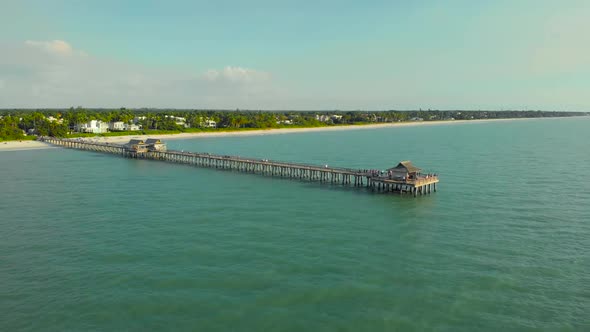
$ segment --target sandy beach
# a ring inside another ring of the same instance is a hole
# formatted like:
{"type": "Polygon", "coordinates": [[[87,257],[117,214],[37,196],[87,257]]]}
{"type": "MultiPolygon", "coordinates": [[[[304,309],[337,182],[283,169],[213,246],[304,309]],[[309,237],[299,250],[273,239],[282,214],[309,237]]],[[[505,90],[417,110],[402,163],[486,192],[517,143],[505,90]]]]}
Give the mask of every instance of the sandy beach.
{"type": "Polygon", "coordinates": [[[37,141],[6,141],[4,142],[0,142],[0,151],[10,151],[29,150],[55,148],[55,147],[45,143],[37,141]]]}
{"type": "MultiPolygon", "coordinates": [[[[353,125],[326,127],[304,128],[292,128],[266,129],[242,131],[231,131],[209,132],[169,134],[149,135],[129,135],[123,136],[80,138],[84,140],[89,140],[97,142],[107,142],[117,144],[122,144],[126,143],[131,139],[141,139],[156,138],[168,140],[177,139],[188,139],[209,137],[249,136],[304,133],[311,132],[340,131],[351,130],[367,130],[379,128],[403,127],[416,126],[452,125],[457,124],[508,121],[553,119],[555,118],[522,118],[520,119],[505,119],[471,120],[438,121],[393,123],[358,125],[353,125]]],[[[51,148],[53,147],[43,142],[33,141],[8,141],[6,142],[0,142],[0,151],[32,150],[37,149],[51,148]]]]}

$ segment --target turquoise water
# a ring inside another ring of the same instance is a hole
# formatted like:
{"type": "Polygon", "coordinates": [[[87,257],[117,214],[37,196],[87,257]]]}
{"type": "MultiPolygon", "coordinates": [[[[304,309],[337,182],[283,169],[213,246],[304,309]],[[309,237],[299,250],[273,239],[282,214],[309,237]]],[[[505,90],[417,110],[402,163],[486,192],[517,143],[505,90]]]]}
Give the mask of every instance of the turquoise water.
{"type": "Polygon", "coordinates": [[[225,331],[421,331],[425,330],[462,331],[590,330],[590,118],[479,123],[246,137],[209,138],[169,141],[170,148],[363,168],[387,168],[404,159],[442,176],[439,193],[415,198],[371,193],[363,190],[141,160],[129,160],[107,155],[63,149],[0,152],[0,331],[130,331],[163,330],[225,331]]]}

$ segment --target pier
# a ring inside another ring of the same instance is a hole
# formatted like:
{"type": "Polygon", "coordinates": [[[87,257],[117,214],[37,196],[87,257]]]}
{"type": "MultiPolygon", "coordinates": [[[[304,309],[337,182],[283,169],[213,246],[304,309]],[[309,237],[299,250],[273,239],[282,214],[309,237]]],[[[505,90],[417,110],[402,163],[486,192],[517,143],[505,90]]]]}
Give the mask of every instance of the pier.
{"type": "Polygon", "coordinates": [[[271,160],[205,153],[190,152],[167,150],[165,144],[156,139],[146,140],[132,140],[126,145],[90,142],[82,140],[47,137],[39,137],[38,140],[54,145],[66,148],[106,153],[121,156],[127,158],[155,160],[201,167],[221,169],[302,180],[321,182],[367,188],[375,192],[409,194],[415,196],[429,194],[436,191],[439,180],[437,175],[431,174],[422,174],[421,170],[408,161],[402,161],[396,166],[385,171],[345,168],[276,161],[271,160]]]}

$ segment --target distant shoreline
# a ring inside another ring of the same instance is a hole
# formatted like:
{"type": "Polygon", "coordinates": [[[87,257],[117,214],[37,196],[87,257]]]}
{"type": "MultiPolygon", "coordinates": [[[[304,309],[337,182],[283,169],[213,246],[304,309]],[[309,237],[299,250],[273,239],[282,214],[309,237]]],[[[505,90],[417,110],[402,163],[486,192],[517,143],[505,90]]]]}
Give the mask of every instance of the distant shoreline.
{"type": "MultiPolygon", "coordinates": [[[[187,139],[213,137],[254,136],[316,132],[337,131],[360,130],[401,127],[425,126],[434,125],[446,125],[473,123],[495,122],[506,121],[529,120],[556,119],[571,118],[569,117],[543,117],[541,118],[517,118],[495,119],[456,120],[438,121],[400,122],[376,124],[350,125],[323,127],[293,128],[267,129],[257,129],[241,131],[200,132],[192,133],[162,134],[154,135],[127,135],[123,136],[93,137],[75,138],[78,139],[119,144],[127,143],[130,139],[140,139],[157,138],[169,140],[187,139]]],[[[45,143],[37,141],[24,140],[22,141],[10,141],[0,142],[0,151],[9,151],[30,150],[52,148],[53,147],[45,143]]]]}

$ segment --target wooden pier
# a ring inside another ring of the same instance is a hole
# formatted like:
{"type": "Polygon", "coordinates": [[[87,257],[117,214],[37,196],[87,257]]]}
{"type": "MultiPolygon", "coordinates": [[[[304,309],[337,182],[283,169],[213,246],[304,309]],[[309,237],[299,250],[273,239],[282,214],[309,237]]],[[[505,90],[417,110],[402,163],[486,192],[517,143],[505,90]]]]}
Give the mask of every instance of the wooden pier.
{"type": "Polygon", "coordinates": [[[141,140],[133,140],[128,144],[124,145],[104,143],[98,143],[75,139],[65,139],[49,137],[40,137],[38,140],[51,144],[67,148],[107,153],[132,158],[156,160],[195,166],[230,170],[272,176],[353,186],[358,187],[366,187],[373,191],[409,194],[415,196],[429,194],[437,191],[438,176],[430,174],[425,175],[408,161],[400,162],[397,166],[385,171],[344,168],[313,165],[234,156],[225,156],[206,153],[201,153],[166,150],[164,145],[158,140],[150,146],[141,140]]]}

